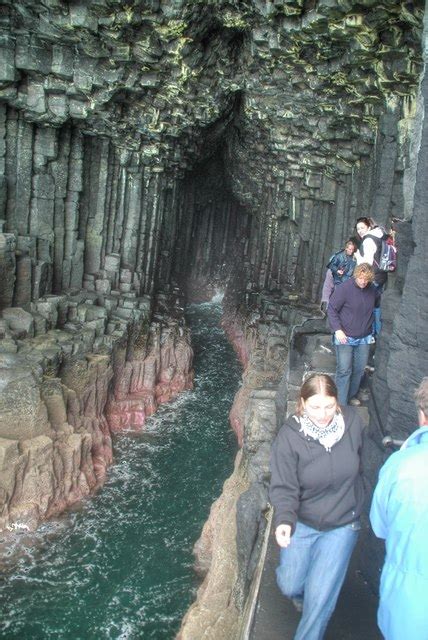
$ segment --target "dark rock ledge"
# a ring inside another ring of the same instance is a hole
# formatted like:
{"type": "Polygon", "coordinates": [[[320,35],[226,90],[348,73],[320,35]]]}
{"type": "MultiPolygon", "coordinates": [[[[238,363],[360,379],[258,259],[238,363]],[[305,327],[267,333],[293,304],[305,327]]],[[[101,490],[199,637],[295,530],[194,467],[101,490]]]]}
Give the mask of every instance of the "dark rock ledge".
{"type": "Polygon", "coordinates": [[[122,293],[113,290],[108,295],[87,291],[66,295],[47,295],[30,304],[29,312],[19,307],[4,308],[0,328],[0,484],[0,529],[34,528],[43,519],[60,512],[101,485],[112,460],[111,432],[129,428],[142,427],[146,417],[152,414],[159,404],[192,387],[192,352],[183,318],[167,312],[166,307],[172,296],[158,296],[164,311],[153,311],[149,296],[139,297],[134,292],[122,293]]]}

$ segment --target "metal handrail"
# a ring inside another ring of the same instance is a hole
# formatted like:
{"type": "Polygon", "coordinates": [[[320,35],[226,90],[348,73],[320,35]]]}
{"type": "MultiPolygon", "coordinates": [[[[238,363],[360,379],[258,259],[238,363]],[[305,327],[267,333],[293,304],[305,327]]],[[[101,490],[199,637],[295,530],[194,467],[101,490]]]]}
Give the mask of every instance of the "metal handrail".
{"type": "Polygon", "coordinates": [[[390,447],[393,448],[400,448],[405,441],[405,440],[393,438],[391,435],[387,435],[383,437],[382,442],[383,447],[386,448],[390,447]]]}
{"type": "Polygon", "coordinates": [[[236,640],[249,640],[254,619],[254,615],[258,599],[262,575],[268,547],[273,517],[273,507],[268,504],[268,509],[264,515],[267,521],[266,528],[264,533],[262,549],[255,569],[249,592],[243,614],[241,627],[236,640]]]}
{"type": "Polygon", "coordinates": [[[406,440],[395,438],[389,433],[385,430],[382,422],[376,400],[375,394],[373,392],[372,383],[373,382],[369,381],[370,394],[376,417],[379,428],[381,433],[383,437],[381,443],[384,448],[392,448],[399,449],[406,440]]]}
{"type": "Polygon", "coordinates": [[[377,420],[378,424],[381,434],[385,437],[389,436],[384,428],[380,415],[376,400],[375,394],[373,392],[373,387],[372,382],[369,378],[368,383],[368,384],[370,391],[370,395],[373,405],[377,420]]]}

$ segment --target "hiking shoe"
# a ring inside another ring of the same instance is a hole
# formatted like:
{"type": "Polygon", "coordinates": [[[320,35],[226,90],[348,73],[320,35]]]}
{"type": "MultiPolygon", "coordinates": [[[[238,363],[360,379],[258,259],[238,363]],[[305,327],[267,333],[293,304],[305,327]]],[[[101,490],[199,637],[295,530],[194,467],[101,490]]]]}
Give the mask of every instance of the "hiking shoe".
{"type": "Polygon", "coordinates": [[[354,397],[349,401],[349,405],[354,406],[361,406],[362,403],[361,402],[358,398],[354,397]]]}

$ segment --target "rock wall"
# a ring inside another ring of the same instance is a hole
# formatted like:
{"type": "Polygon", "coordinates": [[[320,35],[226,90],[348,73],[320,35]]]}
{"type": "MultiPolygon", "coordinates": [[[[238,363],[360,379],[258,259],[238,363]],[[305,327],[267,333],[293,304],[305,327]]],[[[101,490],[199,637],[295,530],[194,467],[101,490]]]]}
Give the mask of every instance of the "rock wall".
{"type": "Polygon", "coordinates": [[[408,433],[413,424],[411,389],[426,371],[426,280],[424,273],[427,226],[423,175],[426,171],[425,93],[422,27],[425,7],[423,1],[375,2],[371,0],[204,1],[200,0],[63,1],[5,0],[0,10],[0,235],[1,383],[6,390],[1,413],[3,526],[23,520],[33,523],[98,485],[111,458],[110,432],[141,423],[157,404],[191,384],[189,340],[182,319],[181,290],[194,300],[207,299],[218,289],[227,289],[225,326],[245,366],[244,381],[230,416],[243,450],[231,481],[203,534],[203,567],[212,567],[181,633],[183,637],[231,637],[244,603],[263,526],[269,444],[284,406],[286,357],[297,327],[315,315],[327,259],[352,234],[356,217],[368,214],[387,226],[396,219],[399,268],[383,298],[384,328],[377,352],[371,411],[371,482],[383,457],[378,446],[383,429],[408,433]],[[221,591],[215,615],[205,616],[209,595],[221,591]],[[233,522],[224,512],[233,513],[237,512],[238,548],[232,544],[233,522]],[[230,553],[221,583],[221,562],[225,545],[230,553]]]}
{"type": "Polygon", "coordinates": [[[6,188],[2,211],[3,224],[2,251],[9,262],[16,260],[16,269],[11,262],[7,277],[2,280],[0,305],[25,306],[47,293],[59,293],[67,289],[95,291],[102,295],[109,295],[112,289],[124,293],[137,292],[148,295],[154,291],[159,247],[159,234],[163,219],[166,193],[165,179],[145,166],[141,157],[132,152],[120,151],[107,139],[90,138],[75,127],[67,125],[58,129],[29,124],[20,112],[1,106],[0,136],[3,141],[0,156],[6,188]]]}
{"type": "MultiPolygon", "coordinates": [[[[242,207],[234,197],[228,184],[228,175],[221,155],[216,153],[213,158],[198,165],[192,172],[187,175],[183,185],[186,200],[191,206],[191,215],[187,218],[190,224],[179,234],[188,238],[187,243],[188,250],[183,254],[185,258],[180,264],[180,254],[175,246],[173,266],[174,277],[180,282],[184,283],[187,299],[194,301],[210,299],[219,291],[224,291],[225,285],[235,271],[238,261],[244,259],[250,231],[251,217],[246,209],[242,207]]],[[[178,240],[179,245],[184,240],[178,240]]]]}
{"type": "MultiPolygon", "coordinates": [[[[387,291],[383,304],[389,320],[386,332],[381,334],[376,357],[378,364],[375,372],[370,410],[369,441],[366,452],[366,465],[368,485],[372,489],[376,483],[378,468],[384,462],[385,455],[380,444],[382,437],[389,434],[398,439],[405,439],[418,425],[413,393],[423,377],[428,375],[427,357],[428,353],[428,285],[426,275],[426,258],[428,247],[428,218],[426,209],[427,195],[426,173],[428,162],[428,81],[425,67],[421,80],[416,121],[412,140],[413,164],[413,190],[406,192],[407,200],[412,212],[411,224],[402,223],[400,227],[404,259],[397,274],[396,290],[387,291]]],[[[368,531],[364,541],[364,546],[360,561],[366,575],[376,587],[379,580],[379,569],[383,560],[383,545],[368,531]]],[[[428,16],[425,12],[423,43],[425,66],[428,56],[428,16]]]]}
{"type": "Polygon", "coordinates": [[[0,236],[1,271],[0,294],[0,382],[2,390],[0,402],[1,472],[0,527],[35,526],[41,519],[51,516],[99,487],[112,460],[111,432],[140,427],[157,406],[192,386],[192,355],[188,330],[184,324],[182,296],[177,288],[167,285],[154,296],[161,222],[165,207],[165,189],[160,176],[149,169],[133,153],[119,152],[108,139],[89,138],[70,124],[57,129],[29,123],[21,113],[3,105],[1,109],[1,159],[6,186],[0,236]]]}
{"type": "Polygon", "coordinates": [[[35,527],[42,519],[57,514],[101,485],[112,460],[112,432],[127,428],[139,428],[160,403],[168,400],[192,386],[192,353],[187,329],[182,318],[171,319],[171,314],[157,312],[151,324],[150,302],[148,298],[108,296],[103,301],[97,293],[84,291],[73,295],[48,295],[31,304],[29,313],[20,307],[4,308],[0,349],[0,376],[2,392],[0,399],[0,529],[35,527]]]}
{"type": "MultiPolygon", "coordinates": [[[[415,167],[411,152],[421,58],[422,1],[409,3],[340,2],[291,0],[283,3],[248,0],[149,2],[76,2],[66,6],[58,0],[48,2],[5,2],[2,14],[2,65],[0,69],[0,99],[20,117],[5,116],[16,146],[20,170],[15,182],[6,166],[7,206],[19,208],[20,234],[28,233],[28,207],[40,208],[35,230],[46,242],[53,224],[52,201],[63,198],[59,190],[53,195],[52,172],[57,164],[62,176],[68,175],[55,158],[55,127],[74,149],[72,165],[83,160],[78,148],[85,137],[84,177],[94,183],[94,192],[78,205],[83,208],[77,239],[75,221],[76,197],[67,200],[68,234],[63,247],[57,242],[56,292],[64,284],[58,280],[61,260],[68,264],[63,277],[65,284],[79,280],[82,263],[88,276],[111,269],[118,253],[149,293],[155,285],[155,271],[161,279],[188,279],[201,298],[204,288],[227,279],[237,261],[254,289],[283,291],[292,288],[314,301],[319,294],[325,264],[330,254],[341,246],[359,214],[371,214],[382,224],[394,217],[410,219],[415,167]],[[42,166],[29,174],[33,147],[42,166]],[[99,212],[107,205],[112,218],[107,222],[99,212]],[[140,199],[148,209],[139,219],[140,199]],[[27,129],[38,131],[34,143],[27,129]],[[240,256],[228,262],[219,255],[240,256]]],[[[79,192],[78,178],[71,191],[79,192]]],[[[62,212],[57,211],[57,228],[62,212]]]]}

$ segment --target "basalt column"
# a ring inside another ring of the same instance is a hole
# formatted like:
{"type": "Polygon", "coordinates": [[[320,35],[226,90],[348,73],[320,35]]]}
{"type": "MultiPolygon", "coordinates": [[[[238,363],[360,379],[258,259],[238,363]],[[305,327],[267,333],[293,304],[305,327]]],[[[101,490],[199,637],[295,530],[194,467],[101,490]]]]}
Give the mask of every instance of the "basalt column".
{"type": "Polygon", "coordinates": [[[187,328],[177,307],[181,307],[180,291],[169,289],[168,281],[163,282],[167,293],[153,297],[157,274],[160,232],[165,206],[164,177],[141,164],[141,158],[115,148],[109,139],[87,137],[75,127],[50,128],[28,123],[17,111],[2,107],[2,130],[5,185],[1,242],[2,261],[0,366],[1,370],[0,427],[2,459],[1,527],[34,526],[41,518],[52,515],[97,487],[104,480],[106,468],[112,459],[111,430],[140,427],[157,406],[192,385],[191,352],[187,328]]]}
{"type": "Polygon", "coordinates": [[[306,328],[317,334],[317,306],[328,257],[352,234],[356,217],[367,214],[386,226],[396,217],[400,267],[383,298],[384,326],[376,357],[375,397],[387,413],[386,428],[410,414],[411,390],[394,377],[398,362],[413,384],[426,370],[421,322],[425,317],[426,279],[421,278],[426,230],[421,174],[425,171],[421,40],[424,2],[379,3],[372,0],[270,2],[221,0],[136,0],[125,5],[118,0],[64,3],[15,0],[2,3],[0,26],[0,219],[1,366],[4,389],[0,414],[2,500],[1,525],[36,521],[99,484],[111,456],[110,431],[142,423],[157,403],[191,384],[189,342],[182,315],[184,289],[190,299],[206,299],[226,284],[225,327],[245,365],[243,383],[232,411],[232,423],[242,447],[235,470],[202,535],[200,565],[209,573],[181,632],[183,638],[232,638],[238,627],[264,528],[269,446],[284,408],[290,343],[306,328]]]}

